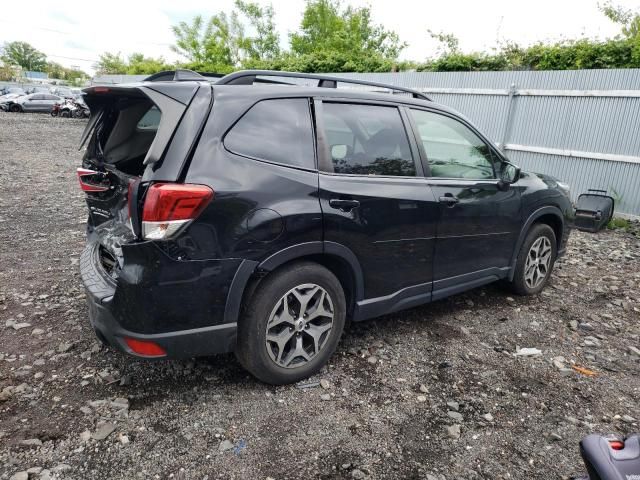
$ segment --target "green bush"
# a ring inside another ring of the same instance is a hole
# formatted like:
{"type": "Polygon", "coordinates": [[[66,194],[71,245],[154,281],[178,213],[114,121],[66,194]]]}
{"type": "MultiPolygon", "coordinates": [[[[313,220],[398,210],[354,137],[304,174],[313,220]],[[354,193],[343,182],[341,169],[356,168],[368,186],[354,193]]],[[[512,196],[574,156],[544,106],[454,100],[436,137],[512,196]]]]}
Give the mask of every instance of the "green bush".
{"type": "Polygon", "coordinates": [[[439,57],[418,66],[417,71],[486,71],[509,70],[561,70],[584,69],[629,68],[640,68],[640,37],[629,39],[615,39],[603,41],[584,39],[547,44],[539,43],[527,48],[522,48],[515,45],[507,45],[495,54],[479,53],[464,53],[457,51],[447,52],[439,57]]]}

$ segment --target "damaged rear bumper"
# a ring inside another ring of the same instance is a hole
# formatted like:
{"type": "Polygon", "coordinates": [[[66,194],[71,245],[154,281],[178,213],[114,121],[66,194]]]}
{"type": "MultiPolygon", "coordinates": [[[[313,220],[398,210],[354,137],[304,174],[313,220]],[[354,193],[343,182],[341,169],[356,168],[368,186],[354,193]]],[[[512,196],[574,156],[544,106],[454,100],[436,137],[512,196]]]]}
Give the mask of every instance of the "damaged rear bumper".
{"type": "Polygon", "coordinates": [[[87,295],[90,321],[100,340],[119,350],[136,356],[143,357],[130,349],[124,339],[155,342],[166,352],[165,358],[189,358],[233,351],[235,346],[237,325],[235,317],[232,322],[226,312],[230,297],[235,297],[233,283],[238,287],[237,273],[243,261],[237,259],[195,261],[182,261],[171,258],[150,241],[123,247],[123,265],[117,279],[111,278],[102,267],[98,243],[89,243],[81,255],[80,268],[87,295]]]}

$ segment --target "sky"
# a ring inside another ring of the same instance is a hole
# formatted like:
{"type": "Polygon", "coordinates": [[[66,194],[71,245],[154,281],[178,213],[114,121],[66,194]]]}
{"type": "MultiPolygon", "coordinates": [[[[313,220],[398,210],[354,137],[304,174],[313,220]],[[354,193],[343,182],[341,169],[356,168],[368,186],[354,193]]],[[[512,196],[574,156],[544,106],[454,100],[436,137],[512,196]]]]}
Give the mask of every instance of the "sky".
{"type": "MultiPolygon", "coordinates": [[[[161,56],[172,62],[180,58],[169,49],[174,39],[170,26],[184,20],[189,21],[198,13],[206,17],[220,11],[231,11],[234,0],[207,2],[192,0],[112,0],[105,2],[67,0],[63,1],[32,0],[26,4],[15,1],[4,3],[0,20],[0,44],[9,41],[26,41],[45,53],[51,61],[93,73],[93,65],[103,51],[120,52],[125,56],[137,51],[155,57],[161,56]]],[[[525,46],[536,42],[586,37],[608,38],[617,34],[620,30],[598,10],[598,0],[536,0],[525,2],[514,0],[450,0],[446,1],[422,0],[342,0],[346,4],[371,7],[374,20],[395,31],[409,45],[401,54],[400,58],[421,61],[437,53],[438,43],[429,37],[427,30],[452,33],[458,37],[462,51],[489,51],[501,41],[510,40],[525,46]]],[[[284,47],[289,32],[296,31],[300,23],[305,2],[301,0],[256,0],[261,4],[273,3],[275,19],[284,47]]],[[[640,0],[613,0],[619,6],[640,10],[640,0]]]]}

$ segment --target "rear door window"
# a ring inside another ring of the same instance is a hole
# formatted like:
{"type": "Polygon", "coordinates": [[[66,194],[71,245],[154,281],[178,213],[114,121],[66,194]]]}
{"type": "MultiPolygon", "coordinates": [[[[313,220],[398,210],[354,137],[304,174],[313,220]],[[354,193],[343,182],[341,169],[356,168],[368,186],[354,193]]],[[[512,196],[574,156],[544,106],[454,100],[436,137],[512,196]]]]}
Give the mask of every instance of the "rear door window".
{"type": "Polygon", "coordinates": [[[348,174],[394,176],[416,176],[416,169],[405,128],[398,109],[392,106],[386,106],[323,102],[323,121],[332,162],[335,173],[348,174]]]}
{"type": "Polygon", "coordinates": [[[295,98],[291,99],[272,99],[260,101],[248,110],[232,128],[227,134],[224,140],[225,148],[235,154],[255,159],[292,166],[311,169],[315,169],[315,160],[313,136],[309,104],[309,100],[305,98],[295,98]]]}

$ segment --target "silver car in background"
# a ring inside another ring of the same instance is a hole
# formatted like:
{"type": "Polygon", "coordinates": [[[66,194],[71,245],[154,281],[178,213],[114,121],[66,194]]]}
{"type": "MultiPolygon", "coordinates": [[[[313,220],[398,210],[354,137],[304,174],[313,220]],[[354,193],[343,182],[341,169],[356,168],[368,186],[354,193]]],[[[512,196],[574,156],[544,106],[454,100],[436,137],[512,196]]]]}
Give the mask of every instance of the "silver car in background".
{"type": "Polygon", "coordinates": [[[56,103],[61,103],[65,100],[57,95],[42,93],[34,93],[13,99],[10,104],[6,105],[5,109],[12,112],[42,112],[49,113],[56,103]]]}

